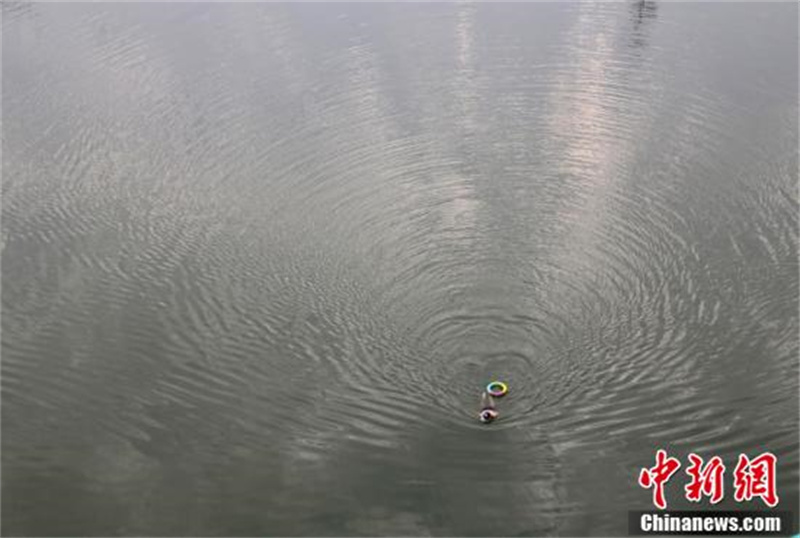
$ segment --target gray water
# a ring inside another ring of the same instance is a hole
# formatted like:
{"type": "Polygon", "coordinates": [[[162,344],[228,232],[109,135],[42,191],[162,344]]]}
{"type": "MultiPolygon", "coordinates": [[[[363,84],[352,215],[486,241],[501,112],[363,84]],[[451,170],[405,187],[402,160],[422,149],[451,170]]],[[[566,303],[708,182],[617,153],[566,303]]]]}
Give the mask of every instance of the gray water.
{"type": "MultiPolygon", "coordinates": [[[[798,507],[798,8],[796,4],[638,2],[587,4],[3,4],[2,393],[2,519],[4,535],[625,535],[628,510],[651,509],[651,493],[635,483],[661,447],[688,465],[686,454],[720,455],[729,467],[722,509],[766,508],[758,499],[744,506],[732,501],[732,472],[738,454],[777,454],[779,509],[798,507]],[[476,420],[481,388],[493,377],[507,381],[512,393],[500,403],[500,420],[487,427],[476,420]]],[[[667,486],[669,508],[686,508],[683,469],[667,486]]]]}

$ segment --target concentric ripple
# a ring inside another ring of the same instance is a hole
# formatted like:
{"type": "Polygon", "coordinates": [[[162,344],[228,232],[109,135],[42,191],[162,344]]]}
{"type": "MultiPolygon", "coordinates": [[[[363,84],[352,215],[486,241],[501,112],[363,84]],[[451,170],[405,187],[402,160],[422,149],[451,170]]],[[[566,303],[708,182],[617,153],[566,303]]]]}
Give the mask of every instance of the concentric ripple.
{"type": "Polygon", "coordinates": [[[9,535],[613,535],[627,532],[618,510],[649,507],[649,494],[631,481],[661,447],[680,457],[691,451],[735,461],[738,454],[771,450],[779,456],[778,485],[783,503],[798,505],[797,5],[689,4],[643,1],[626,3],[286,4],[3,4],[3,525],[9,535]],[[495,378],[511,388],[491,426],[476,421],[482,389],[495,378]]]}

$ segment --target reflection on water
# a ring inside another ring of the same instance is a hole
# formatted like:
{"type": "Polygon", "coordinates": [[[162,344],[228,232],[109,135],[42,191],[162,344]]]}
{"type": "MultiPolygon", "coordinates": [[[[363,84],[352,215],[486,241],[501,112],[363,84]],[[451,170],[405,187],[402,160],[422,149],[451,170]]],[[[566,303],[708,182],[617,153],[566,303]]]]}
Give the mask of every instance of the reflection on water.
{"type": "MultiPolygon", "coordinates": [[[[778,487],[785,506],[798,505],[797,6],[790,4],[686,4],[645,1],[622,4],[238,4],[4,5],[2,342],[3,432],[3,522],[7,535],[613,535],[626,533],[627,511],[649,508],[651,493],[635,485],[639,468],[651,465],[657,447],[681,459],[691,450],[733,462],[738,454],[771,450],[779,456],[778,487]],[[487,427],[475,420],[480,389],[492,377],[508,382],[512,393],[500,403],[501,419],[487,427]]],[[[687,508],[677,485],[668,494],[671,508],[687,508]]]]}
{"type": "Polygon", "coordinates": [[[632,28],[630,41],[631,47],[645,47],[648,41],[647,36],[649,27],[656,18],[657,14],[658,6],[657,2],[650,0],[638,0],[629,4],[630,8],[631,18],[633,24],[632,28]]]}

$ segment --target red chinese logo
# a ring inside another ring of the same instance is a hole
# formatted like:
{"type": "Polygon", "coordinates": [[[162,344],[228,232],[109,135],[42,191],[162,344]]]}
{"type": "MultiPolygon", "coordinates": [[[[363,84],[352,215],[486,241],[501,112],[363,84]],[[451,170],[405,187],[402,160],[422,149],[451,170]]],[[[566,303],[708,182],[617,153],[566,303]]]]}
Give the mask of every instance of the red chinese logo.
{"type": "MultiPolygon", "coordinates": [[[[737,502],[746,502],[758,497],[771,508],[779,503],[776,486],[776,473],[777,457],[768,451],[752,459],[740,453],[734,473],[734,497],[737,502]]],[[[724,498],[724,475],[726,468],[721,458],[717,456],[712,457],[707,463],[697,454],[692,453],[687,456],[691,464],[685,469],[691,480],[684,488],[686,499],[692,502],[700,502],[704,496],[709,498],[711,504],[716,504],[724,498]]],[[[653,488],[653,504],[662,511],[667,505],[663,487],[681,466],[680,460],[668,456],[665,450],[659,449],[656,454],[656,463],[654,467],[641,469],[638,479],[639,485],[646,489],[653,488]]]]}
{"type": "Polygon", "coordinates": [[[646,468],[641,470],[638,481],[640,486],[644,488],[653,488],[653,501],[656,506],[661,509],[665,509],[667,505],[664,494],[664,486],[673,474],[680,468],[680,461],[671,457],[667,457],[666,451],[659,449],[656,456],[656,465],[649,469],[646,468]]]}
{"type": "Polygon", "coordinates": [[[725,471],[725,467],[721,459],[717,456],[714,457],[703,467],[703,458],[691,452],[688,457],[691,463],[685,472],[691,477],[691,481],[685,488],[686,499],[693,502],[699,502],[703,495],[709,496],[711,504],[716,504],[722,500],[724,493],[723,475],[725,471]]]}
{"type": "Polygon", "coordinates": [[[734,472],[735,482],[735,488],[734,497],[737,502],[748,501],[755,497],[760,497],[770,507],[776,506],[779,500],[776,489],[776,470],[777,457],[771,453],[767,452],[751,460],[745,454],[740,454],[738,462],[734,472]]]}

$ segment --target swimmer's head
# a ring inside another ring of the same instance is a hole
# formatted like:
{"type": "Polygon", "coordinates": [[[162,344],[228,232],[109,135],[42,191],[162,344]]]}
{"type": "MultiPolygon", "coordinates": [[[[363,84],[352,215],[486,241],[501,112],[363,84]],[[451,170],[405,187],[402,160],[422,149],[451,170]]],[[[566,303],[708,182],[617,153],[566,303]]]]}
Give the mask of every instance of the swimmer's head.
{"type": "Polygon", "coordinates": [[[498,417],[498,412],[493,409],[483,409],[479,415],[481,422],[486,423],[492,422],[494,420],[498,417]]]}

